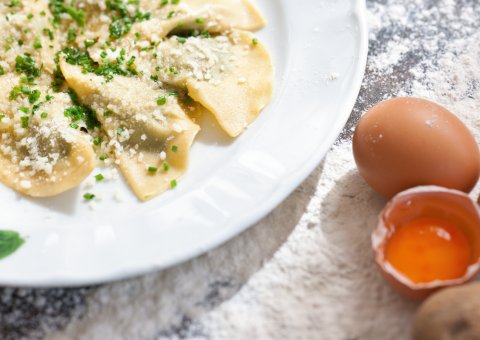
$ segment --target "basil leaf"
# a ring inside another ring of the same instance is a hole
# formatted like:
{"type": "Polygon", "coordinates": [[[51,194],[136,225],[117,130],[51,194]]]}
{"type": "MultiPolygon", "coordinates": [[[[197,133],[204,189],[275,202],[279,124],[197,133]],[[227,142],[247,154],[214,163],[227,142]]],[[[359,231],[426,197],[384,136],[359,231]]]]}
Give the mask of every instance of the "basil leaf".
{"type": "Polygon", "coordinates": [[[12,231],[0,230],[0,259],[7,257],[14,253],[16,251],[24,244],[25,240],[20,237],[19,233],[12,231]]]}

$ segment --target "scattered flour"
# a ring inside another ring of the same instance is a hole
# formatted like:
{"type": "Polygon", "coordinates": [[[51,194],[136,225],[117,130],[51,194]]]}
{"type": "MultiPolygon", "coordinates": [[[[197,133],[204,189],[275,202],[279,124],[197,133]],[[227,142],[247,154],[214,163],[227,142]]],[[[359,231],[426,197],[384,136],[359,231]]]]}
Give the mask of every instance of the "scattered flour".
{"type": "Polygon", "coordinates": [[[220,248],[180,266],[136,279],[104,286],[93,290],[87,299],[87,310],[64,329],[49,335],[47,339],[276,339],[408,339],[410,324],[417,306],[394,293],[381,277],[373,262],[370,246],[370,234],[376,223],[376,216],[386,202],[366,185],[356,172],[351,150],[352,129],[362,112],[383,99],[400,95],[421,97],[433,100],[445,106],[460,117],[480,140],[480,2],[472,0],[376,0],[369,1],[370,53],[364,86],[349,124],[322,164],[292,196],[260,223],[220,248]]]}
{"type": "MultiPolygon", "coordinates": [[[[389,289],[380,277],[371,257],[369,236],[378,214],[385,202],[368,188],[356,172],[349,139],[339,140],[326,158],[317,187],[306,212],[289,238],[265,267],[250,279],[240,292],[213,312],[200,317],[214,339],[257,338],[261,339],[310,338],[335,339],[408,339],[410,324],[417,305],[404,300],[389,289]]],[[[412,96],[429,99],[443,105],[461,118],[480,142],[480,4],[462,0],[462,20],[458,16],[458,3],[452,0],[433,2],[417,0],[408,2],[392,1],[371,3],[369,10],[372,51],[364,86],[365,92],[374,92],[376,86],[383,85],[385,91],[379,91],[376,100],[370,100],[369,106],[389,97],[412,96]]],[[[472,196],[477,196],[478,188],[472,196]]]]}

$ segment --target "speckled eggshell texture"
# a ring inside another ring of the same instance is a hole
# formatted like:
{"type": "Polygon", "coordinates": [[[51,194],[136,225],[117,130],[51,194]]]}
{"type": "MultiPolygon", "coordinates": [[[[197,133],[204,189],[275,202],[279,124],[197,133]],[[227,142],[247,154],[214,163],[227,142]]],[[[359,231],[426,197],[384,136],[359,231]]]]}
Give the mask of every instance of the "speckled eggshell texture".
{"type": "Polygon", "coordinates": [[[356,129],[353,140],[353,149],[356,163],[361,175],[374,190],[387,197],[391,197],[406,189],[421,185],[436,185],[468,192],[472,189],[478,180],[480,169],[480,157],[478,145],[467,127],[453,114],[443,107],[427,100],[414,98],[394,98],[380,103],[368,111],[361,119],[356,129]]]}

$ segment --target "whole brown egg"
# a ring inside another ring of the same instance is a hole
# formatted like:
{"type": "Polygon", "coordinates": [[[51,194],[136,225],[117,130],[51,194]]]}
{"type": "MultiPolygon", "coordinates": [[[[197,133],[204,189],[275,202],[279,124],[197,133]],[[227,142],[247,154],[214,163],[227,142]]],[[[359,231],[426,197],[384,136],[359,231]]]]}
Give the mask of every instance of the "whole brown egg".
{"type": "Polygon", "coordinates": [[[476,141],[466,126],[453,114],[443,107],[428,100],[413,98],[394,98],[380,103],[368,111],[361,119],[356,128],[353,140],[353,149],[355,160],[361,175],[373,189],[387,197],[392,197],[396,194],[409,188],[422,185],[436,185],[468,192],[472,189],[478,180],[480,171],[480,154],[476,141]]]}

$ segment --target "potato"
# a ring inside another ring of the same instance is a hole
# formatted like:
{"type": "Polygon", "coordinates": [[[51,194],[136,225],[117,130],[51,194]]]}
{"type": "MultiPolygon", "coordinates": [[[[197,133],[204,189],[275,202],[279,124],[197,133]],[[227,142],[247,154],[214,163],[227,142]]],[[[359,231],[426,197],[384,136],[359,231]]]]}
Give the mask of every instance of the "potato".
{"type": "Polygon", "coordinates": [[[474,283],[468,285],[445,289],[433,295],[421,306],[416,315],[413,327],[413,340],[469,340],[480,339],[480,283],[474,283]]]}

